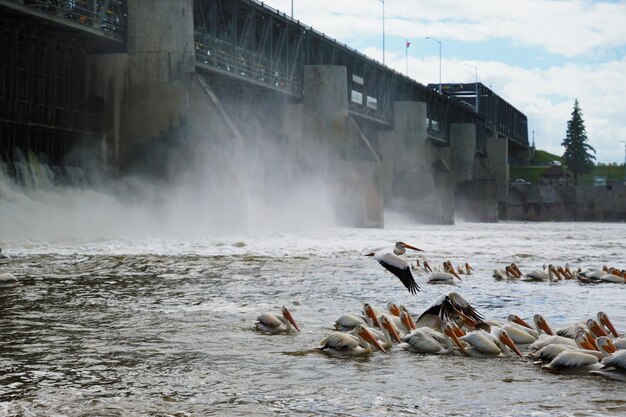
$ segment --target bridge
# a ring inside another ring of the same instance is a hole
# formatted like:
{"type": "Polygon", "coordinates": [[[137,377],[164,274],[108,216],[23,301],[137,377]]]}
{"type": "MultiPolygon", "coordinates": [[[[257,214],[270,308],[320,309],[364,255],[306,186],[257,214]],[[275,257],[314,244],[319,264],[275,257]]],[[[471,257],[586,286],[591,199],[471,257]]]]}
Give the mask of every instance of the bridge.
{"type": "MultiPolygon", "coordinates": [[[[440,93],[437,86],[421,84],[294,19],[255,0],[184,0],[178,8],[162,0],[149,5],[135,0],[0,0],[0,33],[2,81],[0,85],[0,150],[6,162],[15,159],[14,151],[44,153],[50,161],[67,163],[66,152],[78,142],[103,140],[107,148],[107,164],[115,165],[132,153],[133,143],[170,134],[176,126],[188,124],[188,117],[177,109],[189,99],[191,106],[217,113],[235,137],[246,142],[246,128],[237,117],[237,104],[232,91],[245,91],[244,96],[261,98],[265,106],[280,104],[287,113],[301,112],[298,106],[311,106],[319,118],[330,117],[309,101],[328,102],[328,97],[316,97],[319,83],[338,82],[342,92],[331,100],[350,120],[344,129],[354,129],[360,158],[378,163],[386,190],[406,184],[418,170],[453,175],[457,182],[490,180],[498,183],[498,203],[506,199],[506,160],[510,151],[523,155],[529,149],[526,116],[482,84],[444,84],[440,93]],[[155,120],[148,129],[124,122],[124,115],[144,116],[148,95],[155,99],[176,96],[180,101],[155,110],[165,116],[166,126],[155,120]],[[422,138],[429,142],[402,149],[388,143],[400,143],[402,135],[422,138]],[[429,154],[420,164],[399,159],[399,153],[429,154]],[[342,68],[340,72],[311,72],[315,69],[342,68]],[[187,71],[197,74],[187,86],[187,71]],[[145,52],[157,45],[160,55],[145,52]],[[149,88],[163,82],[162,91],[149,88]],[[486,169],[471,168],[477,162],[486,169]],[[451,169],[460,164],[464,169],[451,169]],[[128,86],[121,79],[131,80],[128,86]]],[[[336,135],[328,130],[331,119],[314,124],[317,134],[336,135]]],[[[276,120],[270,130],[289,123],[276,120]]],[[[284,125],[282,135],[291,135],[284,125]]],[[[292,148],[297,140],[289,138],[292,148]]]]}

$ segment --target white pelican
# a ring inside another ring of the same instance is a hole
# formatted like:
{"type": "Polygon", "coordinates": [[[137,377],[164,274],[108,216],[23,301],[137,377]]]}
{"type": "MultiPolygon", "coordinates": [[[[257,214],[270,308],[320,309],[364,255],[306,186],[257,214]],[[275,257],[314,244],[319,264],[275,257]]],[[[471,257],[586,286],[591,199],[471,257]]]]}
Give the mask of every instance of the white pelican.
{"type": "Polygon", "coordinates": [[[578,347],[574,339],[556,335],[554,333],[542,315],[535,313],[534,320],[535,325],[540,337],[528,347],[531,350],[535,351],[551,344],[561,344],[573,348],[578,347]],[[541,334],[542,330],[546,335],[541,334]]]}
{"type": "Polygon", "coordinates": [[[427,283],[432,284],[439,284],[456,285],[454,278],[456,276],[451,273],[439,271],[434,271],[436,272],[431,273],[428,279],[427,283]]]}
{"type": "Polygon", "coordinates": [[[358,314],[352,313],[345,313],[338,318],[333,324],[336,330],[341,331],[348,331],[353,330],[356,326],[358,324],[368,325],[369,324],[366,316],[358,314]]]}
{"type": "Polygon", "coordinates": [[[534,330],[510,321],[507,323],[503,323],[490,320],[486,321],[477,322],[474,327],[474,330],[478,330],[482,329],[488,333],[494,333],[494,329],[498,329],[505,330],[508,335],[516,345],[528,345],[535,342],[538,337],[538,333],[534,330]]]}
{"type": "Polygon", "coordinates": [[[522,279],[524,281],[545,282],[552,281],[556,281],[559,279],[559,275],[557,271],[552,264],[547,266],[547,272],[540,270],[534,270],[526,274],[522,279]]]}
{"type": "Polygon", "coordinates": [[[482,315],[475,310],[462,296],[455,292],[450,292],[439,297],[421,314],[415,324],[417,328],[424,327],[430,327],[440,332],[444,321],[449,321],[454,323],[460,327],[467,324],[472,328],[475,323],[483,320],[482,315]]]}
{"type": "Polygon", "coordinates": [[[292,325],[300,333],[300,328],[290,311],[286,307],[282,307],[282,315],[271,313],[264,313],[257,317],[257,321],[255,323],[256,328],[261,331],[268,333],[275,333],[292,332],[292,325]]]}
{"type": "Polygon", "coordinates": [[[459,340],[453,328],[453,325],[445,322],[442,326],[441,338],[436,337],[433,333],[437,333],[428,328],[422,328],[417,330],[402,338],[403,343],[399,346],[406,350],[414,353],[437,354],[448,354],[453,352],[455,344],[464,354],[467,354],[466,349],[459,340]]]}
{"type": "Polygon", "coordinates": [[[518,277],[516,273],[511,267],[512,266],[506,266],[503,270],[501,269],[494,269],[492,275],[493,278],[497,280],[501,280],[505,279],[508,280],[513,279],[517,279],[518,277]]]}
{"type": "Polygon", "coordinates": [[[319,349],[323,351],[340,355],[354,356],[365,355],[369,355],[372,351],[371,346],[372,346],[384,353],[388,353],[380,344],[377,339],[368,328],[359,323],[354,330],[354,335],[336,331],[325,337],[320,343],[322,345],[319,349]]]}
{"type": "Polygon", "coordinates": [[[605,353],[605,357],[601,360],[602,369],[592,371],[591,374],[596,375],[615,380],[626,381],[626,351],[622,350],[618,350],[608,337],[602,336],[597,339],[597,344],[601,352],[605,353]]]}
{"type": "Polygon", "coordinates": [[[17,285],[18,281],[16,277],[10,273],[4,272],[5,273],[0,273],[0,287],[12,287],[16,285],[17,285]]]}
{"type": "Polygon", "coordinates": [[[597,321],[607,329],[615,338],[612,342],[618,349],[626,349],[626,337],[620,337],[620,333],[616,329],[606,313],[601,311],[597,313],[597,321]]]}
{"type": "Polygon", "coordinates": [[[597,320],[600,324],[605,326],[611,333],[615,338],[619,338],[620,336],[618,332],[605,312],[601,311],[597,313],[597,320]]]}
{"type": "Polygon", "coordinates": [[[2,253],[2,248],[0,248],[0,259],[4,259],[9,258],[9,256],[2,253]]]}
{"type": "Polygon", "coordinates": [[[404,242],[396,242],[395,246],[391,247],[385,247],[373,249],[366,252],[364,256],[372,256],[386,269],[398,277],[411,294],[415,294],[420,290],[412,275],[408,263],[397,255],[405,254],[407,248],[417,251],[424,251],[404,242]]]}
{"type": "Polygon", "coordinates": [[[380,325],[381,323],[384,338],[382,346],[386,349],[392,348],[393,343],[392,336],[397,343],[401,343],[401,339],[397,331],[395,325],[391,321],[389,317],[385,315],[381,315],[379,318],[380,325]]]}
{"type": "Polygon", "coordinates": [[[506,354],[511,350],[521,357],[523,356],[519,349],[504,329],[496,328],[493,334],[487,332],[483,330],[478,330],[470,332],[460,338],[461,341],[465,342],[471,346],[467,351],[470,356],[480,357],[495,356],[506,354]]]}

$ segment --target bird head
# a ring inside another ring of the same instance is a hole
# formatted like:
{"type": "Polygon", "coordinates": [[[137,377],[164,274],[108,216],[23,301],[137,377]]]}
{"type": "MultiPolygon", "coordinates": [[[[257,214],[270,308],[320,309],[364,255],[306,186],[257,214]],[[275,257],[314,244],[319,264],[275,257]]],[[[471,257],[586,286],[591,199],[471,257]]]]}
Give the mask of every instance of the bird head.
{"type": "Polygon", "coordinates": [[[599,323],[607,327],[614,337],[619,337],[619,334],[610,320],[607,314],[601,311],[597,313],[597,319],[599,323]]]}
{"type": "Polygon", "coordinates": [[[397,248],[408,249],[406,248],[411,249],[417,251],[424,251],[407,243],[400,241],[399,241],[395,243],[397,248]]]}
{"type": "Polygon", "coordinates": [[[298,325],[289,309],[288,310],[286,306],[282,308],[282,313],[283,317],[289,321],[294,327],[299,333],[301,331],[299,325],[298,325]]]}

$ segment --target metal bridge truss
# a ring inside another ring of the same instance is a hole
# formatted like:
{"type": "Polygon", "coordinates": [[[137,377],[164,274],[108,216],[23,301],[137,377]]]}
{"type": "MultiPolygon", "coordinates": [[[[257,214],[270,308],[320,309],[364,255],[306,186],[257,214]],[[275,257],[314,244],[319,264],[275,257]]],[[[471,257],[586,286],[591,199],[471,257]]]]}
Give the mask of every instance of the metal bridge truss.
{"type": "MultiPolygon", "coordinates": [[[[480,83],[451,83],[442,85],[443,93],[476,111],[476,106],[478,106],[478,113],[486,128],[506,137],[518,148],[525,149],[529,148],[527,121],[527,117],[522,113],[487,87],[480,83]]],[[[429,87],[435,87],[435,84],[430,84],[429,87]]]]}
{"type": "Polygon", "coordinates": [[[434,90],[406,77],[358,52],[295,20],[280,12],[253,0],[194,0],[194,17],[197,66],[201,69],[218,72],[249,81],[297,97],[302,97],[303,65],[338,65],[347,67],[349,111],[352,115],[370,120],[387,127],[391,126],[393,115],[394,101],[422,101],[427,103],[428,136],[437,143],[445,144],[449,142],[449,123],[479,123],[479,117],[463,105],[440,94],[434,90]]]}
{"type": "Polygon", "coordinates": [[[125,41],[127,18],[127,0],[0,0],[0,7],[32,17],[50,21],[57,24],[61,24],[75,29],[121,42],[125,41]]]}
{"type": "Polygon", "coordinates": [[[85,64],[86,54],[99,51],[119,51],[125,48],[124,40],[126,29],[126,0],[0,0],[0,160],[10,161],[15,160],[14,152],[44,154],[51,164],[61,164],[68,150],[81,141],[99,137],[103,128],[100,114],[102,105],[96,97],[85,97],[85,64]]]}

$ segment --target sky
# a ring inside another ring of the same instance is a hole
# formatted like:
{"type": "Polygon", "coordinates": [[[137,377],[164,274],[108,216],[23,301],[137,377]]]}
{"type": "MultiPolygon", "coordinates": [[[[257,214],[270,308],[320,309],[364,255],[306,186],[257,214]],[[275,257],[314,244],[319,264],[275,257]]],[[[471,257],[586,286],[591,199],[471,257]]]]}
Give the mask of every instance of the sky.
{"type": "Polygon", "coordinates": [[[271,0],[265,0],[265,4],[290,15],[292,3],[294,18],[383,63],[383,8],[384,12],[384,61],[386,65],[409,76],[422,84],[438,83],[441,64],[441,82],[474,82],[476,78],[527,116],[531,144],[534,136],[536,148],[562,156],[564,150],[561,145],[574,104],[578,98],[587,132],[588,142],[596,151],[597,163],[624,163],[626,153],[626,0],[384,0],[271,0]],[[426,37],[434,38],[441,42],[441,63],[439,57],[439,43],[426,37]]]}

